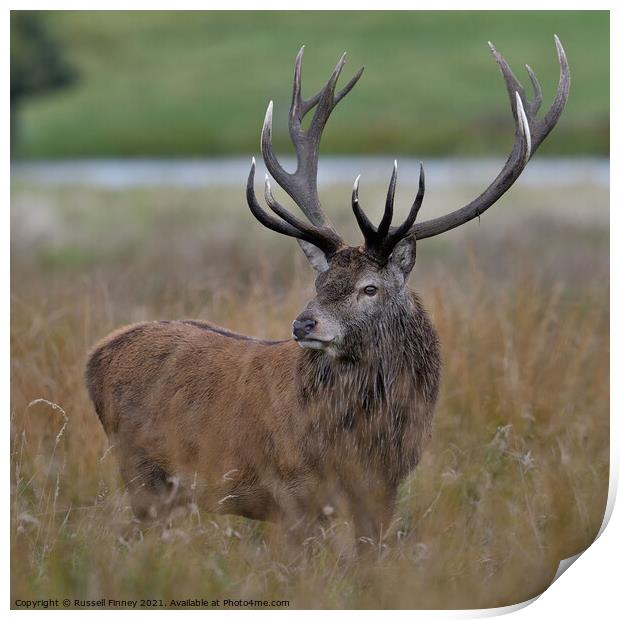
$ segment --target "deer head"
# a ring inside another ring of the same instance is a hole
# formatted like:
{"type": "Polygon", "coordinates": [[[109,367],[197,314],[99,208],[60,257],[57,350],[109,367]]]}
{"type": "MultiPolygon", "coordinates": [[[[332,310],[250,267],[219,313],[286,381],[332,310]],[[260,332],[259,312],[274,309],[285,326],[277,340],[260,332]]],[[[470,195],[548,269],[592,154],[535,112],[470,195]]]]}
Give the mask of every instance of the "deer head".
{"type": "Polygon", "coordinates": [[[289,131],[297,156],[297,169],[291,173],[283,169],[272,150],[272,124],[273,102],[269,102],[261,136],[261,150],[268,171],[307,217],[305,221],[292,214],[274,199],[268,174],[265,183],[265,199],[274,216],[260,206],[254,191],[255,162],[253,158],[245,194],[251,211],[263,225],[279,233],[296,238],[309,261],[317,272],[315,297],[293,323],[293,336],[302,347],[324,350],[335,356],[345,355],[362,341],[368,342],[367,331],[386,324],[385,317],[406,313],[411,303],[405,284],[415,262],[417,241],[443,233],[478,217],[499,199],[515,182],[536,150],[557,123],[567,99],[570,82],[568,63],[560,41],[556,35],[555,40],[560,67],[560,78],[555,97],[549,110],[541,119],[536,118],[542,102],[541,88],[532,68],[526,66],[533,89],[533,98],[528,102],[524,89],[504,59],[490,42],[489,45],[504,78],[515,123],[515,138],[512,150],[502,170],[485,190],[468,204],[444,216],[416,223],[425,191],[424,170],[420,165],[418,193],[405,220],[399,226],[391,226],[398,167],[395,162],[387,194],[384,213],[378,227],[369,220],[359,204],[359,175],[353,184],[352,209],[364,238],[364,246],[348,246],[334,228],[322,209],[317,190],[317,171],[321,136],[331,112],[356,84],[363,72],[363,66],[340,91],[336,91],[336,85],[346,61],[346,53],[342,56],[324,87],[306,101],[301,94],[301,76],[304,47],[299,51],[295,64],[292,101],[289,113],[289,131]],[[302,128],[303,118],[314,108],[314,114],[307,129],[302,128]]]}

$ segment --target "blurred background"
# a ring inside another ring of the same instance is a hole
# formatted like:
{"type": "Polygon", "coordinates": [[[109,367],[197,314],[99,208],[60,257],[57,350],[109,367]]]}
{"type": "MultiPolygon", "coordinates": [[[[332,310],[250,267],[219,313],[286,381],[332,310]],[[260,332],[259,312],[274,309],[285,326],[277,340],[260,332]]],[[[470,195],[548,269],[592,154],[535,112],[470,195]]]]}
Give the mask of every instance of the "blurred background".
{"type": "Polygon", "coordinates": [[[485,607],[516,603],[541,592],[553,578],[559,560],[583,550],[598,532],[607,498],[609,431],[609,16],[607,12],[33,12],[13,11],[11,18],[12,591],[14,597],[212,597],[289,599],[292,607],[485,607]],[[565,113],[517,183],[482,219],[420,244],[411,286],[421,295],[440,333],[445,367],[432,440],[418,469],[402,487],[396,519],[370,570],[347,564],[335,544],[343,525],[334,524],[308,546],[308,559],[290,561],[269,541],[270,527],[236,518],[197,514],[165,530],[154,528],[130,537],[131,517],[111,449],[89,402],[81,379],[87,350],[110,330],[136,320],[203,318],[258,337],[287,338],[290,322],[312,293],[313,274],[295,243],[261,227],[251,216],[243,195],[251,156],[256,154],[261,178],[259,135],[268,101],[274,99],[274,145],[291,166],[287,121],[294,57],[305,43],[304,92],[306,98],[323,84],[343,51],[349,53],[342,83],[362,64],[367,68],[357,87],[333,112],[324,135],[319,175],[321,198],[335,225],[352,244],[362,241],[350,210],[351,182],[361,172],[361,201],[376,220],[384,201],[394,156],[400,161],[395,220],[404,216],[416,191],[418,161],[424,159],[427,191],[420,218],[431,218],[464,205],[488,185],[510,151],[514,129],[503,81],[486,43],[491,39],[529,90],[525,62],[534,68],[544,91],[543,113],[552,100],[559,74],[553,34],[560,35],[571,66],[572,87],[565,113]]]}
{"type": "Polygon", "coordinates": [[[276,143],[285,152],[290,150],[286,128],[293,60],[301,44],[307,45],[303,81],[307,94],[321,86],[343,51],[348,51],[350,74],[363,64],[368,68],[354,94],[336,110],[324,139],[324,152],[343,154],[503,155],[510,140],[505,91],[486,42],[491,39],[525,81],[524,63],[533,66],[549,98],[557,81],[557,65],[552,36],[556,31],[565,45],[575,80],[561,129],[540,153],[606,156],[609,146],[608,16],[606,12],[386,12],[223,12],[14,12],[12,17],[11,96],[15,122],[16,155],[25,158],[224,156],[255,153],[266,104],[274,98],[276,143]]]}

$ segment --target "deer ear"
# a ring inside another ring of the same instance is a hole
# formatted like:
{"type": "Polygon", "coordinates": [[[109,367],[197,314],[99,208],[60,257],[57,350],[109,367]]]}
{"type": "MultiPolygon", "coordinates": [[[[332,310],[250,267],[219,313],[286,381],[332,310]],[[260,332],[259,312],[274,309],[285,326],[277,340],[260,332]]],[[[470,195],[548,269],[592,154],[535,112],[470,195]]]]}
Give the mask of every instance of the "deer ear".
{"type": "Polygon", "coordinates": [[[299,244],[313,268],[319,273],[326,271],[329,267],[325,253],[316,246],[302,239],[297,239],[299,244]]]}
{"type": "Polygon", "coordinates": [[[399,242],[395,246],[390,258],[390,261],[401,270],[405,279],[406,279],[415,264],[416,256],[416,240],[414,235],[408,235],[399,242]]]}

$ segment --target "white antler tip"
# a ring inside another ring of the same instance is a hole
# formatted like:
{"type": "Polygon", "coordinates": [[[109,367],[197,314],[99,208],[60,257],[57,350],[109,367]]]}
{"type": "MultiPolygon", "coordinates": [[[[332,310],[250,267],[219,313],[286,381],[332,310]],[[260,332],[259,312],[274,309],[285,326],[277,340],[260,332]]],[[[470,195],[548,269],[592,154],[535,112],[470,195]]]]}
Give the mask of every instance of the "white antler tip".
{"type": "Polygon", "coordinates": [[[272,115],[273,105],[273,101],[270,101],[267,108],[261,134],[261,139],[269,138],[271,133],[272,115]]]}
{"type": "Polygon", "coordinates": [[[515,97],[517,112],[517,119],[520,127],[522,128],[524,115],[524,110],[521,98],[518,92],[519,91],[515,91],[515,97]]]}
{"type": "Polygon", "coordinates": [[[255,158],[253,155],[252,160],[252,166],[255,166],[256,165],[255,158]]]}
{"type": "Polygon", "coordinates": [[[522,122],[524,114],[524,110],[522,101],[518,91],[515,91],[515,97],[517,105],[518,115],[518,119],[521,123],[522,122]]]}
{"type": "Polygon", "coordinates": [[[525,139],[527,148],[527,159],[529,159],[531,151],[531,136],[529,127],[529,123],[524,108],[521,98],[518,92],[515,91],[515,95],[517,106],[517,113],[519,128],[525,139]]]}
{"type": "Polygon", "coordinates": [[[397,170],[397,161],[395,158],[394,163],[394,170],[397,170]]]}
{"type": "Polygon", "coordinates": [[[266,122],[272,118],[273,106],[273,101],[270,101],[267,107],[265,118],[265,122],[266,122]]]}
{"type": "Polygon", "coordinates": [[[359,183],[361,175],[358,175],[355,180],[353,186],[354,191],[357,192],[359,187],[359,183]]]}

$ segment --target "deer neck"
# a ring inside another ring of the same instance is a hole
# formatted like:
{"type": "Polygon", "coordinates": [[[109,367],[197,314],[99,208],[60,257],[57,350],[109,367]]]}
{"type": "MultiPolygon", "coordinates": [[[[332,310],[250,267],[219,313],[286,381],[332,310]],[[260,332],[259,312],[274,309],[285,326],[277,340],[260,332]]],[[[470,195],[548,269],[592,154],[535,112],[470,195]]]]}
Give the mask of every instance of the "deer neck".
{"type": "Polygon", "coordinates": [[[395,308],[385,314],[381,321],[369,327],[363,337],[342,356],[332,356],[321,351],[304,350],[301,356],[298,369],[298,381],[302,398],[324,403],[337,402],[349,407],[356,399],[365,402],[371,400],[379,404],[389,404],[395,390],[402,391],[403,381],[409,384],[418,372],[417,367],[416,353],[419,348],[417,341],[425,339],[423,327],[417,316],[417,301],[413,296],[405,308],[395,308]]]}

